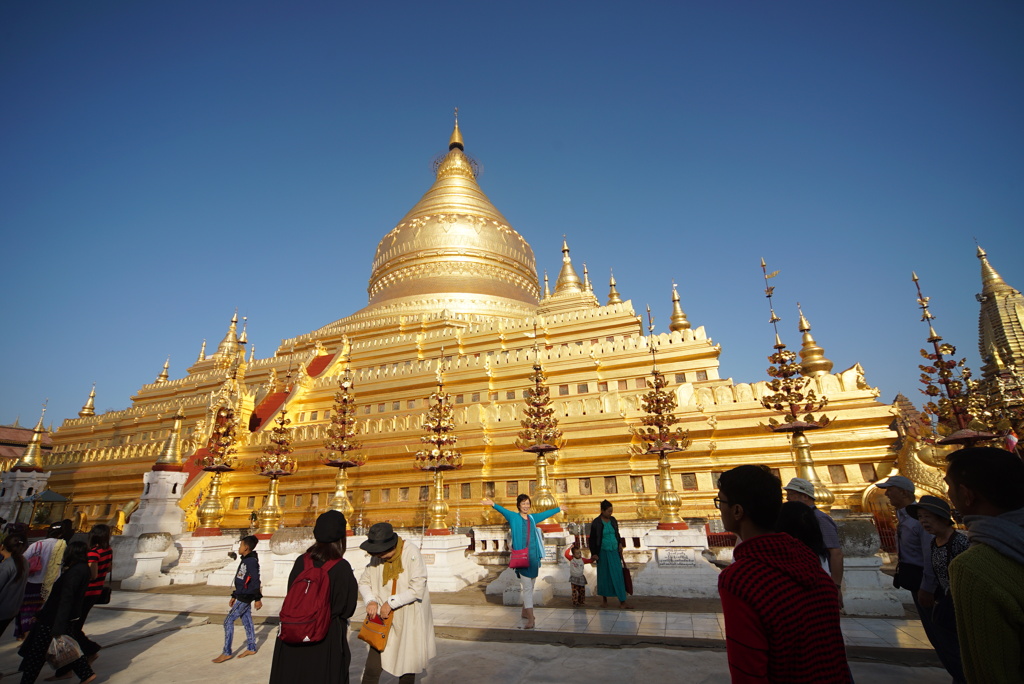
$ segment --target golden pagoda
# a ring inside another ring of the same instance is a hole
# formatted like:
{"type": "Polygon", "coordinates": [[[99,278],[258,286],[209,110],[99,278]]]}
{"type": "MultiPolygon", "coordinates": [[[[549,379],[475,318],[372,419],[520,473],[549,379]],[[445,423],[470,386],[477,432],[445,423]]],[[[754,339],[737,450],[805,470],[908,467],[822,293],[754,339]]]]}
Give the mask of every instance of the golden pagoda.
{"type": "MultiPolygon", "coordinates": [[[[657,519],[658,460],[645,455],[631,426],[641,423],[650,367],[650,345],[657,345],[658,367],[675,399],[678,424],[691,440],[688,450],[673,457],[672,475],[684,518],[713,516],[718,474],[740,463],[764,463],[785,480],[797,474],[789,438],[763,429],[770,415],[759,400],[768,393],[765,382],[737,382],[719,375],[720,346],[685,316],[674,284],[670,331],[646,338],[631,300],[621,298],[613,276],[606,306],[597,301],[587,272],[578,276],[565,238],[555,287],[539,282],[533,249],[483,193],[457,121],[446,154],[438,161],[433,185],[380,241],[373,259],[366,308],[284,341],[267,359],[247,355],[236,312],[214,354],[207,356],[205,346],[183,377],[163,377],[138,389],[128,409],[66,419],[53,436],[53,453],[45,459],[52,489],[73,496],[75,510],[98,522],[139,498],[144,474],[159,456],[179,409],[183,415],[180,448],[189,477],[181,503],[191,527],[196,525],[195,500],[209,489],[210,475],[197,468],[195,455],[208,445],[219,407],[231,407],[237,419],[237,471],[222,483],[223,529],[248,527],[251,512],[263,506],[267,484],[251,468],[270,443],[273,417],[287,409],[297,472],[280,484],[279,501],[285,526],[307,525],[330,506],[337,473],[318,458],[331,424],[336,391],[347,370],[359,391],[355,430],[367,465],[349,471],[346,488],[357,525],[386,520],[400,526],[425,526],[431,497],[432,474],[411,467],[439,362],[445,368],[444,389],[450,396],[464,467],[445,476],[442,495],[464,524],[484,523],[487,511],[478,503],[486,495],[506,504],[536,487],[536,467],[516,446],[524,403],[537,364],[542,364],[564,444],[548,473],[553,494],[562,505],[566,522],[594,517],[603,498],[614,502],[619,519],[657,519]]],[[[804,346],[820,360],[809,374],[818,392],[830,397],[831,428],[808,435],[822,478],[836,497],[835,508],[859,508],[864,488],[894,467],[892,415],[857,365],[833,374],[820,346],[804,346]]]]}

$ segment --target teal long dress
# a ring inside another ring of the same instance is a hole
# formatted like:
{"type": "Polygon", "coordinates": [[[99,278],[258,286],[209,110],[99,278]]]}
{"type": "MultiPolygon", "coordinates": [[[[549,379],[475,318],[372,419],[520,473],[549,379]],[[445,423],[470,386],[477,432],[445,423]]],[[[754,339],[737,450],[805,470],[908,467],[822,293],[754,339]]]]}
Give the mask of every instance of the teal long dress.
{"type": "Polygon", "coordinates": [[[597,566],[597,595],[606,597],[611,596],[616,596],[620,602],[626,602],[627,596],[618,541],[613,526],[606,523],[603,527],[602,539],[597,566]]]}

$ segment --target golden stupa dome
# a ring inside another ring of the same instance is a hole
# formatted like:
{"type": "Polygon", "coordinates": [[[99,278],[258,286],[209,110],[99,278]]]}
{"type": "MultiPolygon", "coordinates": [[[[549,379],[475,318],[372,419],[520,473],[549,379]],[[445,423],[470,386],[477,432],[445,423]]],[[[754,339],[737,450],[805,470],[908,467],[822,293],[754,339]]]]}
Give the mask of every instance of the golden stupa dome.
{"type": "Polygon", "coordinates": [[[370,308],[384,307],[409,312],[427,312],[445,309],[453,312],[492,315],[532,315],[538,304],[539,290],[534,254],[528,243],[512,228],[479,187],[471,161],[465,154],[457,119],[447,152],[437,167],[435,182],[419,201],[379,243],[373,263],[368,289],[370,308]]]}

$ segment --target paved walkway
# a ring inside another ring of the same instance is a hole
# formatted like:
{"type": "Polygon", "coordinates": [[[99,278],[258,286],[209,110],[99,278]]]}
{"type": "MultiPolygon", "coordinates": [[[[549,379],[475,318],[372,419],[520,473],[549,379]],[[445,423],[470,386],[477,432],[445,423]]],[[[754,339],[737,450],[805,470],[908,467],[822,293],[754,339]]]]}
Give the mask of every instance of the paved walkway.
{"type": "MultiPolygon", "coordinates": [[[[599,599],[588,599],[588,608],[536,608],[536,630],[520,630],[520,607],[489,604],[479,605],[433,603],[434,624],[439,635],[478,641],[503,641],[557,643],[569,645],[618,646],[660,644],[667,646],[723,649],[724,645],[724,618],[720,613],[631,610],[620,610],[616,607],[601,608],[599,599]]],[[[874,619],[843,617],[841,623],[850,657],[925,665],[938,664],[919,621],[908,619],[874,619]]],[[[208,617],[221,621],[228,610],[226,596],[137,592],[114,592],[111,604],[94,610],[137,611],[208,617]]],[[[253,613],[259,618],[274,620],[284,599],[267,597],[261,611],[253,613]]],[[[365,615],[359,606],[352,622],[357,626],[365,615]]]]}
{"type": "MultiPolygon", "coordinates": [[[[537,608],[537,630],[517,630],[520,608],[489,604],[447,604],[441,594],[433,608],[439,653],[417,682],[447,684],[453,682],[519,684],[590,684],[664,680],[666,675],[695,684],[727,684],[729,680],[720,613],[602,609],[595,604],[582,611],[569,608],[537,608]]],[[[104,647],[95,665],[97,684],[137,684],[144,681],[165,684],[201,684],[266,681],[271,667],[276,617],[283,599],[269,597],[257,615],[258,654],[251,658],[213,665],[223,640],[222,616],[228,611],[226,595],[211,595],[211,587],[180,588],[174,593],[114,592],[111,605],[94,608],[85,631],[104,647]]],[[[949,676],[933,665],[934,656],[923,648],[921,629],[911,620],[843,619],[855,681],[877,684],[947,684],[949,676]]],[[[9,632],[0,642],[0,673],[17,682],[18,646],[9,632]]],[[[352,656],[350,681],[358,682],[365,661],[366,647],[352,632],[349,639],[352,656]]],[[[235,626],[234,654],[244,649],[244,630],[235,626]]],[[[381,684],[392,684],[396,679],[385,675],[381,684]]],[[[41,677],[52,674],[47,666],[41,677]]]]}

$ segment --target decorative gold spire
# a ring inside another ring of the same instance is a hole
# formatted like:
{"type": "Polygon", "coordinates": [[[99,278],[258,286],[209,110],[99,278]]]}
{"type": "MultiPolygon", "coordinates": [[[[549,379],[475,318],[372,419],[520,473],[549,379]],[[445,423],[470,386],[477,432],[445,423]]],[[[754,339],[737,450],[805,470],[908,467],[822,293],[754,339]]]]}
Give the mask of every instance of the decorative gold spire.
{"type": "Polygon", "coordinates": [[[168,356],[163,365],[162,372],[157,376],[156,382],[164,382],[168,380],[169,376],[169,362],[170,356],[168,356]]]}
{"type": "Polygon", "coordinates": [[[458,123],[458,106],[455,109],[455,115],[454,128],[449,141],[449,151],[457,148],[461,150],[465,150],[463,140],[458,123]]]}
{"type": "Polygon", "coordinates": [[[243,345],[248,343],[247,334],[247,317],[243,317],[243,326],[241,334],[238,339],[238,343],[243,345]]]}
{"type": "Polygon", "coordinates": [[[40,417],[36,425],[33,429],[33,435],[30,442],[22,453],[19,459],[10,470],[14,471],[41,471],[41,442],[42,436],[45,432],[44,423],[44,418],[47,408],[45,403],[44,403],[40,417]]]}
{"type": "Polygon", "coordinates": [[[544,274],[544,297],[545,299],[551,296],[551,293],[549,285],[549,279],[547,271],[545,269],[544,274]]]}
{"type": "Polygon", "coordinates": [[[569,253],[570,251],[564,235],[562,248],[563,262],[555,287],[555,294],[559,294],[563,292],[583,292],[581,280],[574,270],[569,253]]]}
{"type": "Polygon", "coordinates": [[[81,418],[87,417],[95,415],[95,382],[94,382],[87,400],[77,415],[81,418]]]}
{"type": "Polygon", "coordinates": [[[584,291],[588,292],[593,293],[593,287],[591,282],[589,278],[589,275],[586,263],[584,261],[583,266],[584,275],[583,282],[584,291]]]}
{"type": "Polygon", "coordinates": [[[815,377],[828,374],[833,367],[833,362],[825,357],[823,348],[818,345],[810,333],[811,327],[798,302],[797,306],[799,314],[799,330],[803,333],[802,340],[802,347],[800,353],[801,360],[800,364],[802,375],[806,377],[815,377]]]}
{"type": "Polygon", "coordinates": [[[977,248],[977,256],[981,263],[981,270],[983,289],[983,294],[1013,291],[1014,289],[1005,282],[1001,276],[991,265],[987,259],[987,254],[980,245],[977,248]]]}
{"type": "Polygon", "coordinates": [[[609,292],[607,305],[619,304],[623,301],[616,287],[617,283],[612,271],[609,283],[609,292]]]}
{"type": "Polygon", "coordinates": [[[670,331],[680,331],[690,329],[691,325],[681,307],[676,282],[672,283],[672,292],[673,312],[670,321],[670,331]]]}
{"type": "Polygon", "coordinates": [[[218,346],[217,355],[225,359],[231,359],[238,350],[237,324],[238,322],[237,309],[232,318],[227,332],[225,336],[218,346]]]}
{"type": "Polygon", "coordinates": [[[1011,377],[1016,369],[1024,368],[1024,296],[1017,290],[1005,282],[988,261],[985,251],[978,245],[977,255],[981,263],[982,291],[977,297],[980,304],[979,321],[979,348],[983,362],[982,371],[986,381],[995,382],[996,375],[1000,378],[997,384],[1016,383],[1011,377]]]}
{"type": "Polygon", "coordinates": [[[202,362],[206,360],[206,345],[207,341],[204,337],[201,347],[201,349],[197,358],[197,363],[202,362]]]}
{"type": "Polygon", "coordinates": [[[253,344],[250,348],[249,358],[248,359],[248,363],[250,364],[254,361],[255,355],[255,345],[253,344]]]}
{"type": "Polygon", "coordinates": [[[917,288],[918,296],[917,302],[922,311],[922,321],[926,322],[929,326],[929,337],[927,341],[933,343],[940,342],[943,338],[937,334],[931,322],[935,317],[930,313],[929,306],[930,297],[924,297],[921,291],[919,283],[919,279],[916,272],[912,271],[912,280],[917,288]]]}
{"type": "Polygon", "coordinates": [[[154,467],[155,470],[180,470],[182,466],[180,440],[180,436],[181,424],[185,417],[181,406],[179,405],[172,417],[173,423],[172,427],[154,467]]]}

